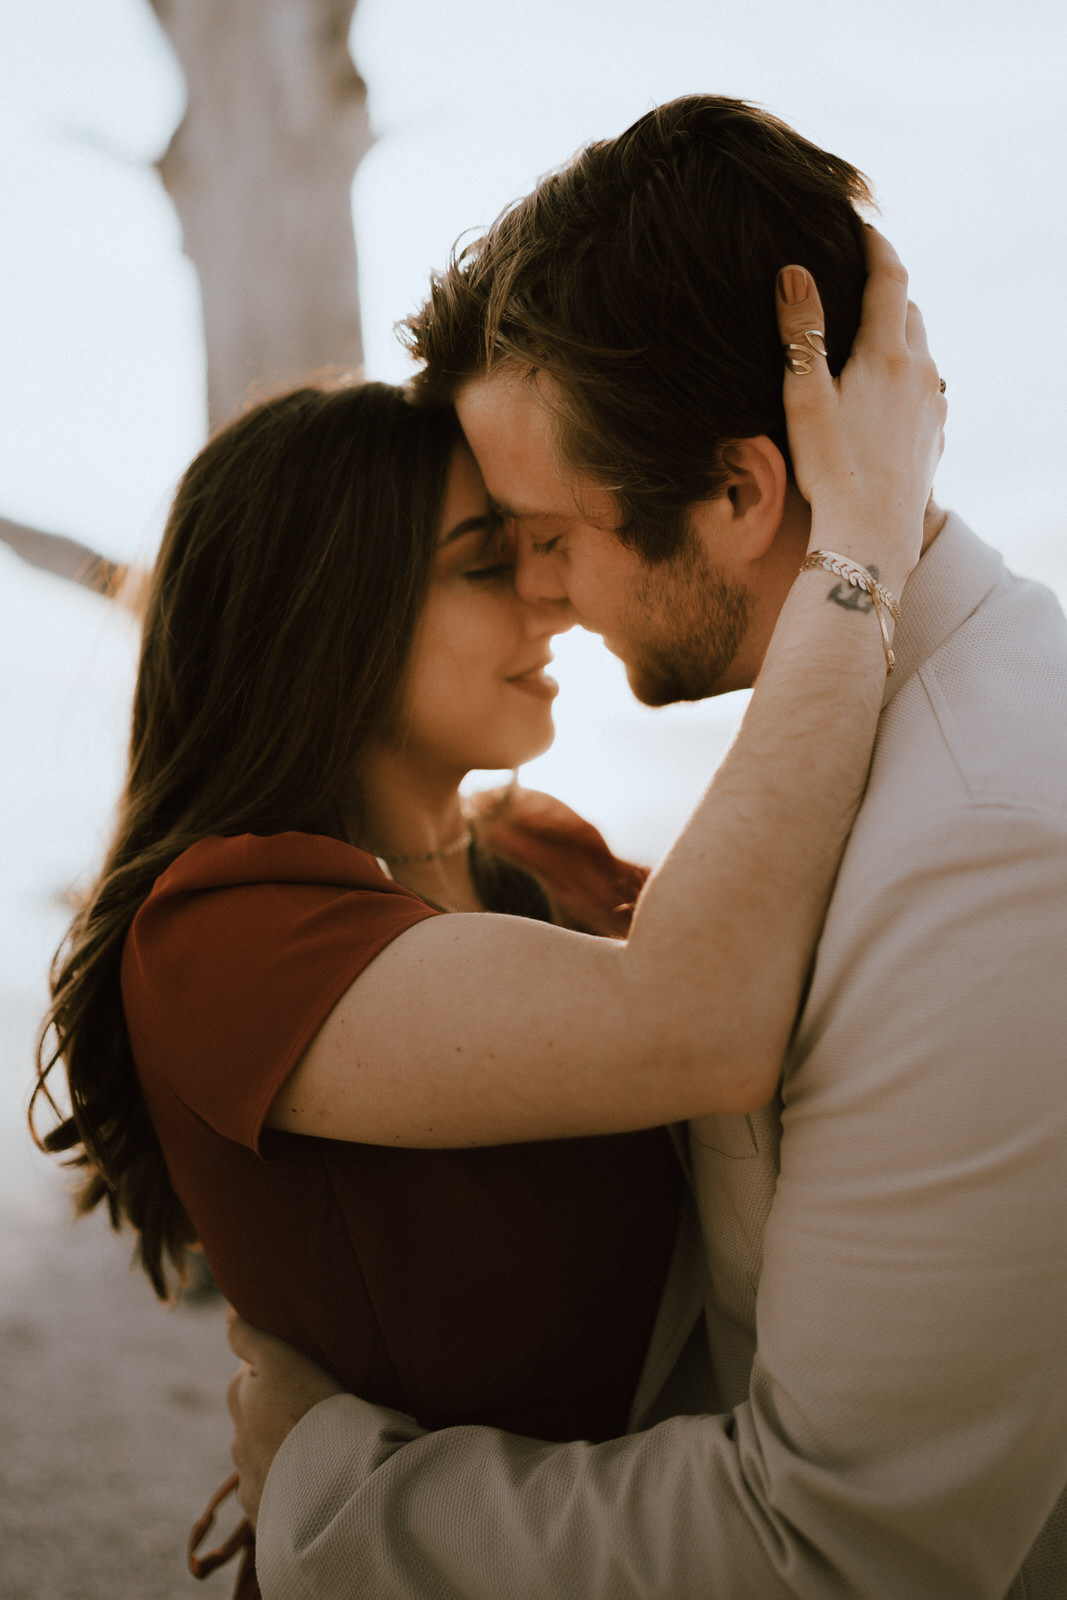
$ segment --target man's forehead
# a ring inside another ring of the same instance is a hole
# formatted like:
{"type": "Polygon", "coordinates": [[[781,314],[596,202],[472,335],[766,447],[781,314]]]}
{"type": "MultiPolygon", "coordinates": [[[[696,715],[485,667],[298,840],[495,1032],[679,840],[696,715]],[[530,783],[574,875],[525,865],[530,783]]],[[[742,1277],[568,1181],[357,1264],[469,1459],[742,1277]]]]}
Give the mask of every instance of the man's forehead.
{"type": "Polygon", "coordinates": [[[518,516],[564,511],[574,506],[570,475],[561,460],[552,415],[534,389],[518,377],[501,372],[471,381],[457,395],[456,408],[462,428],[481,469],[489,492],[501,507],[518,516]]]}
{"type": "Polygon", "coordinates": [[[553,378],[514,366],[500,368],[467,384],[457,396],[456,407],[463,430],[481,469],[488,493],[500,514],[546,535],[588,525],[607,530],[617,526],[617,508],[610,492],[565,462],[559,441],[558,418],[552,404],[553,378]]]}
{"type": "Polygon", "coordinates": [[[513,438],[529,446],[537,445],[555,455],[556,433],[551,403],[551,380],[508,364],[470,380],[460,390],[456,400],[456,408],[465,432],[499,442],[501,436],[513,438]]]}

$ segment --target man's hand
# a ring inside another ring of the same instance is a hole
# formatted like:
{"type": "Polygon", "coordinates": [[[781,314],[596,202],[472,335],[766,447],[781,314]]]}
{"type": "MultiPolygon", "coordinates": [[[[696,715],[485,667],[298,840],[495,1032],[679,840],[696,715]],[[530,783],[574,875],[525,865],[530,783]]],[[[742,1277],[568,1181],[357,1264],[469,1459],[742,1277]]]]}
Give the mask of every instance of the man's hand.
{"type": "Polygon", "coordinates": [[[229,1344],[242,1363],[227,1388],[227,1404],[236,1430],[230,1452],[239,1475],[238,1500],[253,1526],[256,1522],[263,1488],[274,1457],[287,1435],[312,1407],[343,1390],[333,1378],[286,1343],[247,1324],[231,1310],[229,1314],[229,1344]]]}

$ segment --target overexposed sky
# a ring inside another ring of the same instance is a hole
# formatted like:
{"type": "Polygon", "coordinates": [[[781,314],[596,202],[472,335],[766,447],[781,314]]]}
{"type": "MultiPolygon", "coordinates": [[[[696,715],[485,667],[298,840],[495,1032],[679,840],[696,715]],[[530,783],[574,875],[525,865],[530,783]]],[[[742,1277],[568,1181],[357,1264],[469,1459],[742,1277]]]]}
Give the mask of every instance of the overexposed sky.
{"type": "MultiPolygon", "coordinates": [[[[653,103],[682,93],[711,90],[758,100],[871,175],[883,222],[907,264],[950,395],[949,443],[937,490],[1020,568],[1046,579],[1067,599],[1067,522],[1061,508],[1067,338],[1059,294],[1060,263],[1067,257],[1067,10],[1060,0],[1019,0],[1010,7],[981,0],[714,0],[358,0],[353,42],[379,140],[358,173],[354,195],[368,369],[372,376],[402,379],[408,367],[390,329],[421,298],[430,268],[442,265],[457,234],[480,225],[588,139],[618,132],[653,103]]],[[[151,167],[182,113],[183,83],[146,0],[3,0],[0,28],[0,514],[78,536],[117,556],[151,556],[174,480],[204,434],[203,375],[196,286],[170,205],[151,167]]],[[[737,719],[733,704],[643,714],[631,706],[618,669],[587,642],[562,641],[561,741],[538,780],[612,823],[621,843],[659,848],[737,719]],[[655,783],[630,777],[641,766],[658,773],[655,783]]]]}

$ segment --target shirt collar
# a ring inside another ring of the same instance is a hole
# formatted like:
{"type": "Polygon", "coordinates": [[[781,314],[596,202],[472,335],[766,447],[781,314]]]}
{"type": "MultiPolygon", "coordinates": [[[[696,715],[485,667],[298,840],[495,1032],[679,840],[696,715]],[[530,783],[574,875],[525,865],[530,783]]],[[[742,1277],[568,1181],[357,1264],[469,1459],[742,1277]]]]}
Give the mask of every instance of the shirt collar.
{"type": "Polygon", "coordinates": [[[907,680],[964,623],[995,586],[1006,570],[1000,554],[981,541],[956,514],[949,513],[943,528],[921,558],[901,597],[901,621],[896,627],[893,646],[897,666],[888,681],[882,708],[886,707],[907,680]]]}

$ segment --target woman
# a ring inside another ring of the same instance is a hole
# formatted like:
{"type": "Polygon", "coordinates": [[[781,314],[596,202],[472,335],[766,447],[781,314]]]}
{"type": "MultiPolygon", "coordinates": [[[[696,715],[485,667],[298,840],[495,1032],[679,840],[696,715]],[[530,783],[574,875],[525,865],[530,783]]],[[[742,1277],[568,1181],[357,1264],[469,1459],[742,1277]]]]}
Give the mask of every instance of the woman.
{"type": "MultiPolygon", "coordinates": [[[[357,1392],[437,1426],[474,1419],[542,1438],[610,1438],[622,1428],[672,1247],[678,1183],[664,1124],[704,1112],[753,1110],[772,1095],[840,850],[863,785],[887,668],[876,617],[826,604],[826,572],[800,572],[785,604],[737,743],[626,927],[642,875],[613,859],[594,830],[547,800],[516,798],[468,819],[457,792],[467,770],[518,765],[551,739],[547,639],[567,621],[558,603],[525,604],[515,591],[507,548],[453,415],[413,409],[399,390],[369,386],[299,391],[256,408],[209,443],[180,486],[152,584],[134,711],[129,775],[110,855],[53,974],[55,1050],[39,1073],[64,1060],[74,1111],[43,1142],[87,1168],[80,1204],[134,1223],[142,1262],[159,1294],[195,1239],[242,1317],[296,1344],[357,1392]]],[[[798,483],[813,503],[811,547],[873,565],[897,595],[916,561],[944,411],[919,321],[864,332],[841,381],[787,379],[798,483]]]]}

